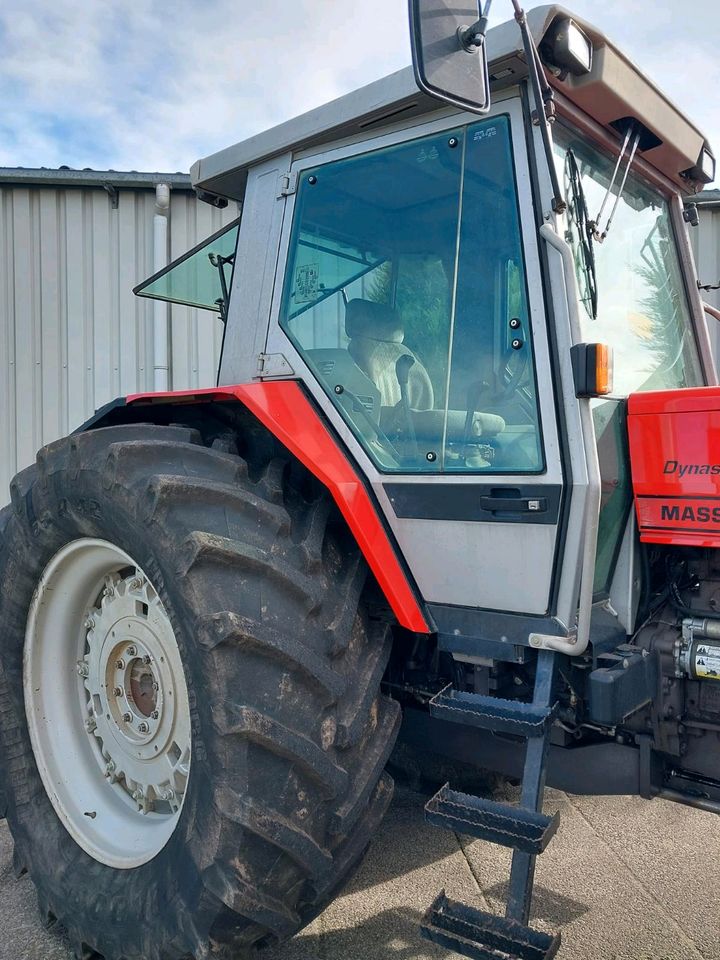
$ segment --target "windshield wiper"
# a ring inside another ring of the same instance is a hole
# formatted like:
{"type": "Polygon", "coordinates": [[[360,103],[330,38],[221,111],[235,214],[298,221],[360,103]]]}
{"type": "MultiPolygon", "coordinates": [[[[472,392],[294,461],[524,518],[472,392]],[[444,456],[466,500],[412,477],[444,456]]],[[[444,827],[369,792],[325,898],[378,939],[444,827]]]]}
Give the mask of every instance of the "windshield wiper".
{"type": "Polygon", "coordinates": [[[578,239],[586,280],[587,289],[586,296],[582,299],[588,304],[592,320],[597,319],[598,297],[597,278],[594,249],[595,232],[593,223],[589,219],[587,204],[579,168],[573,149],[568,149],[566,156],[566,174],[571,194],[569,210],[571,220],[574,220],[578,231],[578,239]]]}

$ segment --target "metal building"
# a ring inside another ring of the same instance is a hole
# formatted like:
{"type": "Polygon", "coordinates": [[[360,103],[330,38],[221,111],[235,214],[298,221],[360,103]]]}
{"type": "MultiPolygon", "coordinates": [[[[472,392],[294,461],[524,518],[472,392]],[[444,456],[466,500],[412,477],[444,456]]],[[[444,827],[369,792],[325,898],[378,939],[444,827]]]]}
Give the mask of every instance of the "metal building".
{"type": "Polygon", "coordinates": [[[15,472],[33,461],[38,447],[74,429],[99,407],[120,394],[152,390],[166,382],[171,390],[213,385],[223,326],[213,313],[138,299],[131,291],[136,284],[238,216],[238,204],[219,210],[197,200],[187,175],[104,171],[0,169],[0,506],[8,500],[8,483],[15,472]]]}

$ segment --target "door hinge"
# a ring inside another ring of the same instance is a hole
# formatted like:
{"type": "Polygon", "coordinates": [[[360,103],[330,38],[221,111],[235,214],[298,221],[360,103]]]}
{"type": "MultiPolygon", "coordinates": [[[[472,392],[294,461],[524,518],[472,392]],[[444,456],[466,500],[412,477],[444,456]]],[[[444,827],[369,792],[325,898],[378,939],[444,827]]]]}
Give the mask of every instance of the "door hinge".
{"type": "Polygon", "coordinates": [[[297,187],[298,177],[298,173],[294,171],[287,172],[279,177],[277,198],[280,199],[295,194],[297,187]]]}
{"type": "Polygon", "coordinates": [[[285,377],[290,377],[294,375],[294,370],[289,362],[282,353],[270,354],[262,353],[258,355],[257,364],[257,372],[256,376],[260,378],[285,377]]]}

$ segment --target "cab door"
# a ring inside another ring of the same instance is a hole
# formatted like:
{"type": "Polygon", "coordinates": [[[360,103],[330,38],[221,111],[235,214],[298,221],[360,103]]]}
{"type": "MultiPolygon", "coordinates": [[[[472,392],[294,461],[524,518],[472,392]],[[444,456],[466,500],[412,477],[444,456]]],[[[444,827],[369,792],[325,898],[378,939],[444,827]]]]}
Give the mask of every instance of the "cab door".
{"type": "Polygon", "coordinates": [[[467,615],[477,612],[510,614],[524,643],[530,629],[562,634],[566,628],[557,617],[556,559],[567,502],[554,399],[554,377],[550,356],[520,99],[508,96],[483,121],[466,117],[437,120],[295,162],[297,189],[286,210],[283,249],[266,352],[284,354],[325,411],[368,480],[422,596],[448,631],[465,632],[467,615]]]}

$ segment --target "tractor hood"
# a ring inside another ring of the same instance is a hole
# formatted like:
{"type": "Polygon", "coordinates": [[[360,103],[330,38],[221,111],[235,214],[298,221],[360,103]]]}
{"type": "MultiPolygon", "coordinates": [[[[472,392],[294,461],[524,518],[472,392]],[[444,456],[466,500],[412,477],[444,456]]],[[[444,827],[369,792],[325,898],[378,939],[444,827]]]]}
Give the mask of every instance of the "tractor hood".
{"type": "MultiPolygon", "coordinates": [[[[569,75],[563,80],[547,70],[549,82],[570,101],[617,137],[613,123],[634,116],[657,140],[642,153],[644,159],[677,185],[682,192],[694,192],[703,185],[695,176],[704,150],[711,159],[713,154],[704,136],[625,54],[598,29],[559,5],[547,5],[530,10],[526,16],[538,47],[557,19],[571,16],[593,43],[592,72],[580,77],[569,75]]],[[[329,142],[369,136],[376,129],[438,111],[447,111],[447,107],[419,90],[410,66],[320,107],[195,162],[191,170],[192,183],[199,192],[242,201],[249,168],[288,150],[294,153],[329,142]]],[[[528,75],[519,26],[512,19],[488,31],[487,42],[492,92],[517,84],[528,75]]]]}

